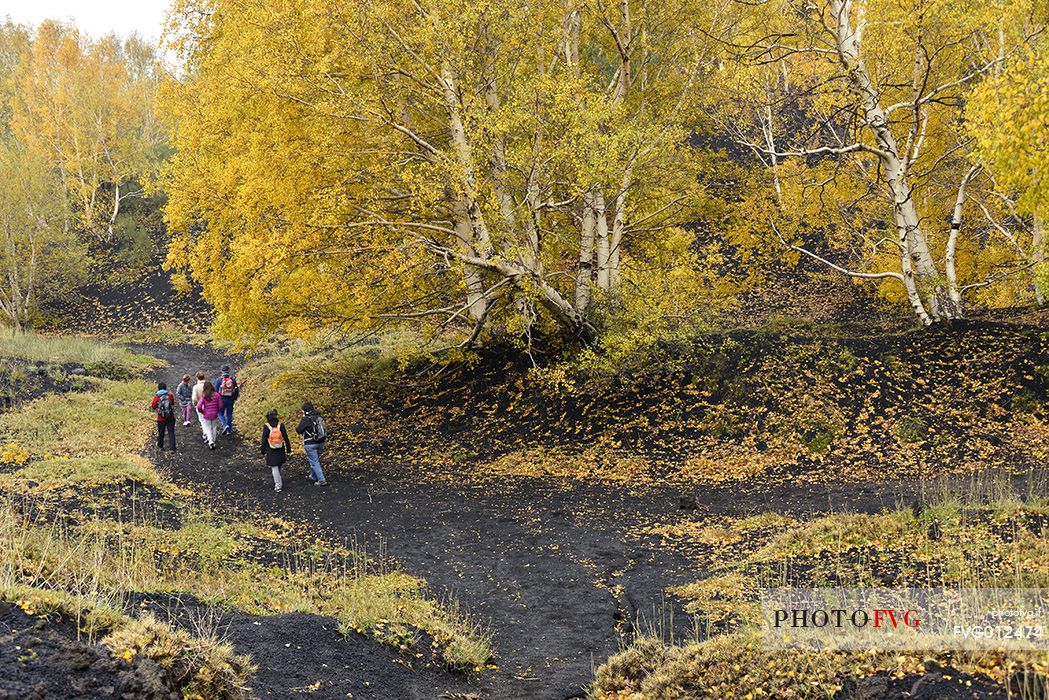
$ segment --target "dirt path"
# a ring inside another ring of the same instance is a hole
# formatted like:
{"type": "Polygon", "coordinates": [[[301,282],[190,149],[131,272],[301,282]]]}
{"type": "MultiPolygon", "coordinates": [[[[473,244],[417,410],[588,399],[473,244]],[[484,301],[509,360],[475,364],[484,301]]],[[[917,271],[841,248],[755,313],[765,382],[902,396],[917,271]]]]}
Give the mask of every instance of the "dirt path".
{"type": "MultiPolygon", "coordinates": [[[[407,571],[426,579],[438,595],[449,594],[492,628],[498,669],[468,681],[469,691],[482,697],[512,700],[531,698],[544,700],[583,697],[594,668],[622,645],[621,634],[634,619],[666,630],[671,619],[678,635],[688,631],[688,618],[667,599],[666,588],[697,579],[695,562],[629,534],[641,519],[680,517],[678,493],[633,494],[602,485],[566,486],[541,480],[519,479],[494,494],[488,489],[421,482],[410,470],[386,469],[364,464],[327,464],[330,487],[314,488],[305,479],[307,469],[300,449],[285,470],[285,492],[275,495],[269,473],[256,454],[256,430],[262,418],[239,416],[234,421],[248,437],[225,439],[214,453],[203,448],[196,425],[179,432],[181,450],[174,460],[164,459],[177,481],[196,485],[208,500],[269,513],[308,524],[327,537],[365,542],[370,550],[381,549],[407,571]]],[[[795,512],[851,509],[876,510],[899,501],[901,495],[863,486],[836,489],[824,487],[784,488],[773,494],[742,494],[730,490],[702,493],[705,513],[736,514],[767,511],[772,503],[795,512]]],[[[166,380],[201,367],[210,377],[225,360],[206,348],[147,346],[139,348],[167,360],[172,367],[159,373],[166,380]]],[[[248,646],[242,650],[253,654],[269,680],[281,675],[248,646]]],[[[437,688],[431,678],[411,693],[437,688]]],[[[313,697],[347,697],[324,689],[313,697]]],[[[391,697],[427,697],[396,691],[391,697]]],[[[319,652],[303,647],[303,659],[319,652]]]]}

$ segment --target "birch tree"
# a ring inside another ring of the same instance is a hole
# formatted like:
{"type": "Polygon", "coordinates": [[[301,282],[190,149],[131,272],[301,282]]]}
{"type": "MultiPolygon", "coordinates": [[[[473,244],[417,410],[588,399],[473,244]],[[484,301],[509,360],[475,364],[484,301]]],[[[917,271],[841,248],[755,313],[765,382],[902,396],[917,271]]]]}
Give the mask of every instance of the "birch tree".
{"type": "Polygon", "coordinates": [[[81,272],[85,263],[83,249],[67,230],[65,212],[61,205],[60,185],[52,175],[48,163],[8,139],[0,139],[0,293],[0,312],[4,323],[17,332],[23,331],[32,321],[41,303],[65,292],[82,277],[81,272]]]}
{"type": "Polygon", "coordinates": [[[591,2],[441,2],[377,0],[371,2],[218,0],[177,5],[171,35],[189,70],[166,94],[178,152],[169,171],[168,222],[183,234],[171,247],[170,265],[188,264],[228,326],[260,330],[278,325],[297,331],[331,323],[364,327],[390,319],[422,320],[434,328],[463,327],[468,343],[493,326],[528,335],[533,328],[570,337],[594,333],[594,303],[619,305],[651,272],[635,258],[654,245],[674,245],[677,255],[658,258],[673,267],[695,267],[695,255],[679,232],[701,197],[686,140],[697,79],[711,70],[715,57],[705,33],[718,23],[718,9],[705,3],[591,2]],[[261,265],[257,251],[274,251],[261,265]]]}
{"type": "Polygon", "coordinates": [[[110,242],[122,204],[129,198],[142,196],[158,165],[163,141],[159,123],[153,114],[159,65],[151,46],[134,37],[122,41],[111,35],[98,40],[87,39],[72,27],[46,20],[37,30],[19,69],[12,124],[15,135],[38,154],[46,158],[61,176],[67,204],[74,213],[75,228],[101,242],[110,242]]]}
{"type": "Polygon", "coordinates": [[[1031,286],[1038,305],[1044,304],[1049,283],[1049,272],[1046,268],[1046,246],[1044,222],[1049,215],[1049,88],[1045,77],[1049,72],[1049,50],[1043,37],[1025,46],[978,88],[967,105],[968,126],[973,137],[975,156],[991,170],[996,180],[996,200],[991,207],[982,207],[985,217],[1012,246],[1028,267],[1031,286]]]}
{"type": "MultiPolygon", "coordinates": [[[[966,292],[986,286],[1009,272],[986,264],[1000,258],[972,249],[978,238],[964,239],[971,195],[978,185],[985,192],[995,189],[978,163],[967,158],[972,145],[961,126],[963,104],[974,87],[994,72],[1007,55],[1044,27],[1032,6],[979,2],[959,14],[953,4],[934,1],[891,3],[874,0],[825,0],[815,3],[775,2],[758,7],[733,48],[747,66],[776,66],[794,86],[792,91],[772,91],[759,117],[761,139],[753,138],[756,129],[737,123],[733,134],[769,166],[776,191],[776,207],[765,211],[766,225],[784,247],[858,280],[874,280],[898,285],[918,321],[926,325],[963,316],[966,292]],[[798,229],[785,226],[802,218],[816,224],[845,255],[818,250],[798,229]],[[784,202],[783,169],[796,173],[794,202],[784,202]],[[792,115],[777,135],[772,109],[792,115]],[[790,208],[808,208],[814,217],[790,208]],[[828,187],[839,195],[827,198],[828,187]]],[[[1024,263],[1013,259],[1015,269],[1024,263]]]]}

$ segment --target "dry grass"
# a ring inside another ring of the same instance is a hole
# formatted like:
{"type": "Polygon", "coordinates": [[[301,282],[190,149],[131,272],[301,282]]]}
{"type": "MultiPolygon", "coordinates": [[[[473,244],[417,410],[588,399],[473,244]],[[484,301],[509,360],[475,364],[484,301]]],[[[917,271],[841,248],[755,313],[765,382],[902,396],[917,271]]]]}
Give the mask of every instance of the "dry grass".
{"type": "Polygon", "coordinates": [[[334,617],[348,630],[355,630],[396,646],[410,646],[422,631],[434,640],[439,660],[456,669],[480,669],[492,655],[490,636],[452,603],[439,603],[428,594],[424,581],[395,570],[362,550],[345,550],[314,541],[302,546],[302,534],[288,523],[248,521],[232,515],[219,517],[169,482],[139,453],[153,427],[145,407],[153,386],[143,381],[119,382],[93,379],[88,393],[46,396],[0,418],[0,439],[7,464],[0,472],[0,492],[17,493],[37,501],[45,514],[26,521],[10,507],[0,507],[0,580],[9,588],[27,587],[51,595],[65,595],[70,605],[93,609],[99,601],[121,601],[131,592],[189,593],[202,601],[257,614],[308,612],[334,617]],[[123,483],[130,479],[159,489],[180,514],[177,522],[118,522],[103,518],[72,523],[63,513],[48,514],[45,496],[53,492],[69,493],[75,487],[77,498],[91,500],[93,487],[123,483]]]}
{"type": "Polygon", "coordinates": [[[0,414],[0,435],[5,440],[25,446],[35,458],[69,457],[73,458],[106,456],[128,458],[140,451],[153,427],[149,420],[148,405],[156,387],[150,383],[142,380],[122,382],[100,379],[92,379],[86,392],[45,396],[24,406],[18,411],[0,414]]]}
{"type": "Polygon", "coordinates": [[[90,641],[99,641],[110,649],[114,655],[130,662],[137,654],[143,654],[157,663],[187,697],[214,698],[218,700],[238,700],[246,697],[245,686],[253,668],[248,658],[234,654],[232,648],[213,635],[196,635],[146,616],[136,620],[123,612],[123,595],[149,581],[148,565],[149,553],[122,548],[118,551],[101,539],[74,534],[55,525],[27,522],[7,506],[0,509],[0,599],[16,604],[29,614],[45,617],[57,615],[73,620],[90,641]]]}
{"type": "Polygon", "coordinates": [[[146,370],[161,364],[156,358],[131,352],[124,347],[102,343],[94,339],[70,336],[57,336],[27,333],[23,334],[0,334],[0,357],[20,358],[31,362],[44,363],[76,364],[82,366],[101,363],[118,365],[132,371],[146,370]]]}
{"type": "MultiPolygon", "coordinates": [[[[927,661],[948,664],[966,673],[982,673],[1001,683],[1049,672],[1049,654],[992,652],[940,654],[885,652],[792,652],[761,648],[759,590],[778,587],[892,587],[993,589],[1049,587],[1049,534],[1042,525],[1048,512],[1045,483],[1033,475],[1018,482],[999,475],[974,477],[962,496],[942,483],[926,484],[919,508],[903,507],[875,514],[853,513],[828,514],[805,522],[773,512],[747,517],[681,522],[649,528],[644,532],[661,536],[670,546],[685,546],[704,553],[712,571],[709,576],[671,591],[687,601],[686,610],[697,616],[710,637],[672,646],[652,638],[640,640],[598,669],[592,693],[602,700],[648,700],[722,697],[831,698],[844,680],[882,671],[892,674],[919,673],[927,661]]],[[[1030,684],[1020,683],[1015,698],[1033,697],[1030,684]]]]}
{"type": "MultiPolygon", "coordinates": [[[[948,664],[964,673],[982,674],[1002,683],[1035,670],[1043,674],[1047,668],[1045,655],[1024,654],[1007,656],[1000,652],[956,652],[948,656],[929,654],[875,651],[859,652],[805,652],[763,648],[755,629],[721,635],[704,642],[670,646],[652,637],[641,638],[598,669],[590,694],[597,700],[695,700],[713,698],[796,700],[830,700],[842,689],[844,679],[865,677],[882,671],[893,677],[925,673],[927,663],[948,664]]],[[[1035,695],[1026,696],[1021,688],[1015,700],[1034,700],[1035,695]]]]}
{"type": "Polygon", "coordinates": [[[25,492],[28,484],[35,483],[34,488],[55,489],[72,486],[90,487],[130,480],[162,487],[163,481],[150,462],[138,453],[146,443],[153,427],[146,409],[154,388],[150,383],[139,380],[127,382],[92,379],[87,392],[45,396],[13,412],[0,414],[0,440],[5,446],[0,462],[20,465],[17,471],[0,474],[0,488],[9,491],[25,492]]]}

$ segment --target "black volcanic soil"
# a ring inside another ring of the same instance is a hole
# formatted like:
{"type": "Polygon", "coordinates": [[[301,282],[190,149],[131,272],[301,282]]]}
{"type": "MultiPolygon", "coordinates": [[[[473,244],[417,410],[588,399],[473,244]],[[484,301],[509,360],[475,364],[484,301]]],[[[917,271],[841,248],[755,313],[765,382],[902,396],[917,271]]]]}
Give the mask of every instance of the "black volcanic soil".
{"type": "MultiPolygon", "coordinates": [[[[301,449],[284,469],[285,491],[276,495],[269,472],[256,456],[254,436],[257,419],[240,416],[234,422],[250,432],[250,445],[237,437],[224,439],[214,453],[203,448],[196,425],[180,431],[180,452],[159,457],[177,481],[190,482],[211,501],[236,507],[248,507],[313,524],[320,533],[337,540],[353,539],[385,552],[409,572],[425,578],[438,594],[452,594],[493,630],[498,670],[471,678],[469,691],[491,698],[582,698],[595,665],[620,648],[620,623],[639,615],[657,624],[671,605],[664,600],[664,588],[696,577],[687,561],[625,542],[621,532],[631,513],[678,508],[678,501],[665,497],[647,501],[605,488],[568,491],[539,480],[523,480],[510,491],[495,494],[479,488],[421,485],[409,471],[397,472],[388,466],[328,464],[329,487],[311,487],[301,449]]],[[[205,349],[143,346],[172,364],[169,372],[180,374],[185,367],[212,368],[224,362],[205,349]]],[[[243,648],[265,666],[268,652],[253,645],[243,648]]],[[[293,668],[315,652],[306,650],[290,661],[293,668]]],[[[275,678],[286,675],[277,668],[275,678]]]]}
{"type": "Polygon", "coordinates": [[[469,690],[466,679],[423,662],[407,653],[401,654],[366,637],[354,633],[344,636],[333,619],[298,613],[262,617],[219,610],[204,605],[189,596],[142,594],[133,597],[129,604],[131,612],[146,611],[192,631],[202,624],[211,629],[241,653],[250,653],[258,669],[250,681],[250,694],[256,698],[285,698],[299,693],[318,698],[352,698],[356,700],[428,700],[469,690]]]}
{"type": "Polygon", "coordinates": [[[1005,700],[1010,697],[1017,697],[987,677],[963,673],[953,668],[946,668],[928,663],[925,674],[910,674],[900,678],[895,678],[884,672],[857,680],[848,680],[841,691],[835,695],[834,700],[1005,700]]]}
{"type": "MultiPolygon", "coordinates": [[[[438,596],[452,595],[493,631],[496,669],[477,674],[457,675],[358,635],[343,636],[334,620],[302,614],[257,617],[207,608],[192,599],[159,595],[137,596],[130,605],[191,628],[206,616],[239,653],[249,654],[260,668],[251,685],[256,697],[287,697],[301,692],[317,698],[491,698],[497,700],[583,698],[596,666],[621,647],[638,628],[680,638],[692,633],[691,622],[666,589],[703,577],[703,559],[662,546],[655,537],[638,536],[639,526],[650,522],[752,514],[774,509],[799,515],[837,511],[874,512],[913,500],[920,485],[887,473],[884,480],[818,484],[758,480],[746,487],[709,487],[687,497],[662,485],[637,491],[594,480],[571,482],[519,476],[485,481],[434,479],[393,446],[385,456],[382,442],[357,433],[349,438],[370,443],[366,454],[337,449],[327,458],[328,488],[315,488],[306,481],[306,465],[300,449],[285,470],[285,492],[274,494],[268,469],[259,462],[254,440],[260,417],[237,415],[236,423],[250,438],[224,438],[214,453],[203,448],[197,425],[179,429],[179,452],[152,455],[178,482],[193,487],[215,507],[265,513],[306,524],[328,539],[356,541],[395,560],[405,570],[426,579],[438,596]]],[[[40,658],[56,659],[41,669],[23,657],[19,635],[40,622],[9,605],[0,609],[0,651],[5,661],[0,686],[9,698],[30,696],[39,683],[82,684],[84,695],[64,695],[49,686],[42,697],[100,697],[127,684],[126,698],[160,697],[135,686],[150,669],[131,668],[93,646],[83,651],[70,624],[46,622],[42,630],[64,639],[36,641],[41,629],[30,630],[40,658]],[[70,655],[90,662],[73,664],[63,660],[70,655]]],[[[999,698],[1001,689],[980,681],[961,694],[934,671],[914,679],[866,679],[848,684],[838,698],[948,697],[999,698]]],[[[210,373],[229,360],[208,347],[139,346],[171,363],[154,378],[167,380],[199,367],[210,373]]],[[[533,417],[518,434],[541,442],[543,430],[533,417]]],[[[1041,340],[1033,329],[1025,329],[1011,341],[1020,337],[1041,340]]],[[[988,327],[979,327],[975,343],[993,334],[988,327]]],[[[336,435],[351,427],[335,422],[336,435]]],[[[405,443],[425,436],[404,434],[405,443]]],[[[1041,362],[1040,356],[1029,356],[1024,363],[1041,362]]]]}
{"type": "Polygon", "coordinates": [[[109,279],[102,275],[94,282],[74,291],[60,299],[51,301],[46,308],[45,328],[63,334],[73,333],[117,335],[136,332],[155,326],[164,326],[184,329],[188,331],[205,332],[210,328],[214,314],[196,288],[184,295],[173,286],[170,273],[162,271],[159,259],[156,264],[131,275],[109,279]]]}
{"type": "MultiPolygon", "coordinates": [[[[691,623],[665,589],[697,579],[700,573],[689,558],[628,534],[632,525],[654,516],[677,517],[681,507],[680,494],[659,489],[641,493],[598,483],[568,485],[535,478],[519,478],[485,486],[423,480],[413,467],[393,460],[350,462],[330,459],[326,469],[331,484],[326,488],[311,487],[301,449],[284,469],[285,491],[275,494],[269,472],[255,455],[255,428],[260,419],[241,415],[234,422],[249,434],[248,445],[237,436],[224,439],[214,453],[203,448],[196,424],[179,432],[180,452],[158,456],[177,481],[193,485],[209,501],[222,506],[259,511],[310,524],[327,537],[365,542],[371,551],[382,550],[408,572],[426,578],[436,593],[454,595],[474,615],[492,627],[498,670],[469,677],[465,690],[483,698],[541,700],[583,697],[595,666],[617,651],[632,632],[632,622],[678,638],[691,632],[691,623]]],[[[878,484],[774,486],[771,491],[742,493],[730,488],[704,490],[701,500],[704,513],[747,514],[768,510],[770,502],[795,513],[835,510],[879,511],[907,498],[912,485],[901,483],[889,488],[878,484]]],[[[304,662],[331,650],[335,637],[302,638],[291,629],[271,643],[248,635],[234,645],[260,663],[261,687],[277,695],[298,683],[304,662]],[[296,654],[285,654],[278,646],[283,639],[303,646],[296,654]]],[[[162,357],[172,365],[157,378],[202,366],[209,372],[226,360],[206,348],[151,346],[135,348],[162,357]]],[[[386,698],[417,697],[410,692],[440,694],[440,675],[413,675],[413,685],[391,687],[386,698]]],[[[337,697],[347,679],[335,663],[316,677],[323,682],[315,697],[337,697]]],[[[445,682],[462,687],[462,681],[446,675],[445,682]]],[[[389,666],[374,682],[388,676],[389,666]]],[[[310,618],[323,630],[324,621],[310,618]]]]}
{"type": "Polygon", "coordinates": [[[15,605],[0,602],[0,700],[58,700],[91,699],[178,700],[182,697],[154,661],[137,656],[132,664],[115,658],[103,647],[78,638],[75,622],[62,619],[45,619],[29,615],[15,605]]]}

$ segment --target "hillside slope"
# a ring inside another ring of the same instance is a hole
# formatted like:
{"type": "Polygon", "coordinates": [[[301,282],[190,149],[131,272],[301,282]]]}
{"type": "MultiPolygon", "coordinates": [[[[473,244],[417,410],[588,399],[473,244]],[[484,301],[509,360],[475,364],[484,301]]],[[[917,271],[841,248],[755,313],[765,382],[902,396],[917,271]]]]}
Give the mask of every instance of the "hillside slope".
{"type": "Polygon", "coordinates": [[[1049,334],[1037,319],[1020,324],[977,319],[935,329],[873,336],[849,335],[822,337],[805,334],[751,331],[699,336],[687,342],[665,343],[625,366],[608,369],[597,359],[532,370],[526,357],[506,351],[487,351],[474,360],[440,367],[420,363],[402,373],[376,360],[322,360],[303,371],[327,378],[310,389],[355,436],[343,445],[347,458],[359,462],[405,458],[431,473],[545,474],[680,487],[761,476],[761,484],[925,476],[992,467],[1027,468],[1049,458],[1049,434],[1044,399],[1049,382],[1049,334]]]}

